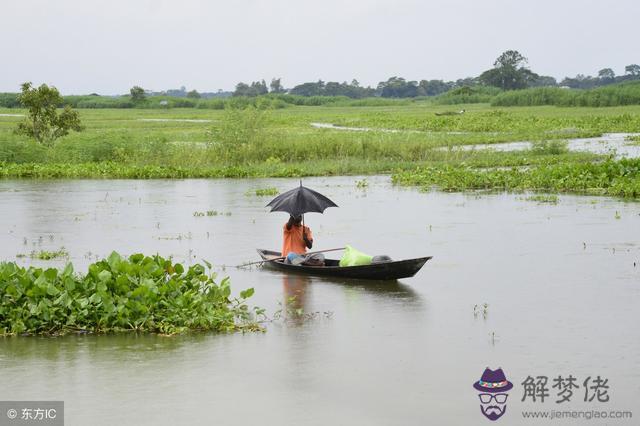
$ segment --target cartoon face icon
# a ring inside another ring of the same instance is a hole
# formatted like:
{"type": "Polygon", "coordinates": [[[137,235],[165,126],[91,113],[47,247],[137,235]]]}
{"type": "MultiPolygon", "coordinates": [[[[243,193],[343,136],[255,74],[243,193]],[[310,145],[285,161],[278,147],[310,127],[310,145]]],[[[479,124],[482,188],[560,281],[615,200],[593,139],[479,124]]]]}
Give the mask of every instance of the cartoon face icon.
{"type": "Polygon", "coordinates": [[[481,379],[472,386],[479,392],[480,406],[482,414],[490,420],[494,421],[501,417],[506,411],[506,404],[508,397],[508,391],[513,388],[513,384],[507,380],[503,371],[500,367],[496,371],[491,370],[487,367],[483,373],[481,379]]]}

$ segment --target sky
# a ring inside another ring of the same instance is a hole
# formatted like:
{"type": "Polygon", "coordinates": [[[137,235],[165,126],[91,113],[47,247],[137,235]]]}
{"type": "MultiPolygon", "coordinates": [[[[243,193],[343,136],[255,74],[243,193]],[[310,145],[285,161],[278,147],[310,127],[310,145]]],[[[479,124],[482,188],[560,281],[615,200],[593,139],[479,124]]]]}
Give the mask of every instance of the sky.
{"type": "Polygon", "coordinates": [[[580,73],[594,75],[602,68],[611,68],[618,74],[624,74],[625,65],[640,62],[636,21],[640,15],[640,1],[547,0],[529,1],[503,0],[111,0],[0,0],[0,39],[3,45],[0,62],[0,92],[17,92],[22,81],[55,85],[64,94],[122,94],[135,84],[156,91],[184,86],[201,91],[232,90],[237,83],[279,77],[287,88],[306,81],[350,81],[355,78],[363,85],[374,85],[392,76],[401,76],[409,80],[436,79],[452,80],[477,75],[491,67],[496,57],[505,50],[514,49],[527,56],[532,71],[560,79],[580,73]]]}

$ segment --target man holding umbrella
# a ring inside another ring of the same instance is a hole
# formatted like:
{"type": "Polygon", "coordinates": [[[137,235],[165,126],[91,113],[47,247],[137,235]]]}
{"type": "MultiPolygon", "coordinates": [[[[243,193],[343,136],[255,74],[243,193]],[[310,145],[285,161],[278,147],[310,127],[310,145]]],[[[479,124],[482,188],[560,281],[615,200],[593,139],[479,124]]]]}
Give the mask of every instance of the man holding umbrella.
{"type": "Polygon", "coordinates": [[[313,238],[312,233],[309,227],[302,224],[302,215],[298,215],[296,216],[290,215],[288,222],[283,226],[283,237],[282,256],[287,256],[287,262],[290,263],[296,258],[306,253],[307,249],[311,249],[313,244],[313,238]]]}
{"type": "Polygon", "coordinates": [[[335,203],[323,195],[303,186],[301,181],[300,186],[277,196],[267,206],[273,211],[286,212],[290,214],[289,221],[283,226],[283,243],[281,255],[287,257],[287,262],[294,263],[294,259],[304,259],[307,249],[311,249],[313,244],[313,236],[311,230],[304,223],[303,214],[309,212],[314,212],[323,213],[326,208],[331,207],[338,207],[335,203]]]}

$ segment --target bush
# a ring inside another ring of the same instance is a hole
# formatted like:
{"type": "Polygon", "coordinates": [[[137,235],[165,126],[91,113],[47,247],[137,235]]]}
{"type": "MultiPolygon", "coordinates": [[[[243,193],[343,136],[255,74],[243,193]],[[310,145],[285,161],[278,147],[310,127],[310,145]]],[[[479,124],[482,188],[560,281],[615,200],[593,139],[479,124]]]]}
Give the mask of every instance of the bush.
{"type": "Polygon", "coordinates": [[[86,275],[75,275],[71,263],[62,271],[52,268],[22,267],[13,262],[0,264],[0,292],[3,296],[0,302],[0,335],[17,334],[61,334],[77,331],[106,332],[121,331],[138,331],[170,334],[188,331],[213,331],[224,332],[247,328],[258,329],[257,325],[251,321],[248,308],[243,302],[253,294],[253,289],[242,291],[239,299],[231,299],[231,292],[228,279],[224,279],[218,284],[204,266],[196,264],[188,268],[157,255],[149,256],[138,254],[125,258],[114,252],[109,257],[90,265],[86,275]]]}

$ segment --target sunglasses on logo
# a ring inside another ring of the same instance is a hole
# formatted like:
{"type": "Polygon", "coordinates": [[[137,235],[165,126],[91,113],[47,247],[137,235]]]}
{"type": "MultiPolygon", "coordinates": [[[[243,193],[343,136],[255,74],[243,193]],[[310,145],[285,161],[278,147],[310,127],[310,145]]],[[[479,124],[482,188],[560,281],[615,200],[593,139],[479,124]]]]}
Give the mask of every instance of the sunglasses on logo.
{"type": "Polygon", "coordinates": [[[504,404],[507,400],[508,394],[502,393],[493,394],[487,393],[483,393],[479,394],[480,401],[484,404],[488,404],[489,403],[493,400],[500,404],[504,404]]]}

